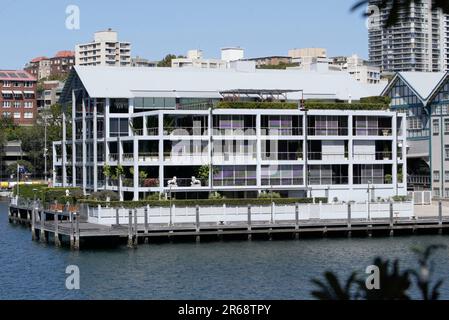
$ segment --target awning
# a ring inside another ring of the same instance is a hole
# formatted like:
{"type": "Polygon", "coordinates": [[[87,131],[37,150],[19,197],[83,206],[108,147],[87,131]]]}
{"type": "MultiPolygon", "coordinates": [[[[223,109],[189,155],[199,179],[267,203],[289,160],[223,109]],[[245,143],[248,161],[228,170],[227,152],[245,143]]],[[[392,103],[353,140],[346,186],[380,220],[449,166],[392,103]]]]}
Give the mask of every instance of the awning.
{"type": "Polygon", "coordinates": [[[21,91],[14,91],[12,92],[16,95],[23,95],[23,92],[21,91]]]}
{"type": "Polygon", "coordinates": [[[13,93],[13,91],[6,90],[2,90],[2,94],[7,94],[12,95],[13,93]]]}
{"type": "Polygon", "coordinates": [[[158,91],[136,90],[131,91],[135,98],[192,98],[215,99],[220,99],[221,97],[218,91],[158,91]]]}
{"type": "Polygon", "coordinates": [[[33,95],[36,93],[33,91],[24,91],[25,94],[29,94],[33,95]]]}

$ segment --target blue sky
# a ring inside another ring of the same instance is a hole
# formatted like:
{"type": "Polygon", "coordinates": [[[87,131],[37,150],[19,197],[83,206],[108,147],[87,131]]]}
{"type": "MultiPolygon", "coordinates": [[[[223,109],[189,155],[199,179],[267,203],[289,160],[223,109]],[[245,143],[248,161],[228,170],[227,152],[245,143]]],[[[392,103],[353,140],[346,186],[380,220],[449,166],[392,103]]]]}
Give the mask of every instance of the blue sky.
{"type": "Polygon", "coordinates": [[[132,54],[156,60],[160,59],[167,53],[185,54],[188,49],[201,48],[207,58],[219,57],[219,48],[227,46],[240,46],[245,49],[245,57],[273,55],[286,55],[289,48],[300,47],[323,47],[328,48],[329,55],[346,55],[357,53],[364,57],[367,57],[367,32],[361,12],[351,13],[349,8],[357,0],[228,0],[224,1],[202,0],[174,0],[166,1],[132,0],[38,0],[0,0],[0,34],[2,38],[2,44],[0,52],[0,69],[22,68],[27,61],[34,57],[43,55],[50,56],[60,50],[73,50],[75,44],[91,41],[94,31],[106,29],[110,27],[119,32],[119,39],[132,42],[132,54]],[[72,4],[79,6],[81,15],[81,29],[76,31],[65,29],[66,7],[72,4]]]}

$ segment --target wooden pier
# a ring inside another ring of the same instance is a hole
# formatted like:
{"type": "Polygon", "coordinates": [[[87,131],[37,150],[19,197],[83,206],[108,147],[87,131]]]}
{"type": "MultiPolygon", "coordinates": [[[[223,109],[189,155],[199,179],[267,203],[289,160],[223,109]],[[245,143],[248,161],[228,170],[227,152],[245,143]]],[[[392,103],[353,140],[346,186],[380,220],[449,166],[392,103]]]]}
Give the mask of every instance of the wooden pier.
{"type": "Polygon", "coordinates": [[[389,219],[351,219],[351,205],[348,206],[348,218],[339,220],[315,220],[299,221],[299,212],[295,213],[296,219],[292,221],[286,221],[273,223],[252,221],[251,207],[248,207],[248,216],[246,222],[221,224],[201,223],[200,219],[199,210],[197,210],[196,223],[170,225],[164,224],[149,224],[146,218],[144,224],[137,224],[137,211],[129,209],[129,220],[127,224],[108,226],[89,223],[81,218],[79,213],[34,209],[33,206],[23,206],[9,205],[9,222],[17,224],[24,224],[30,227],[33,241],[52,242],[57,246],[68,245],[74,250],[79,250],[82,243],[94,242],[100,240],[112,241],[113,239],[126,242],[129,248],[136,248],[138,244],[149,243],[164,240],[174,241],[178,239],[198,242],[202,240],[245,239],[297,239],[315,237],[356,237],[391,236],[402,234],[410,234],[431,233],[438,234],[449,233],[449,217],[443,217],[441,204],[440,202],[438,216],[413,219],[399,219],[394,217],[392,208],[389,219]]]}

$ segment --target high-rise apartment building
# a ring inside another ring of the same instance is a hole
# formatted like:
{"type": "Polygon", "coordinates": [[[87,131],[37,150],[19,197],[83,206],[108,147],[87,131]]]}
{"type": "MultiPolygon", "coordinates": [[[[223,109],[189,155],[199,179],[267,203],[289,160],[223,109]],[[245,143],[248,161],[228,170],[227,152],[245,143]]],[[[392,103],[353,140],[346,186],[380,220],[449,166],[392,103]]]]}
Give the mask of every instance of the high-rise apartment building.
{"type": "Polygon", "coordinates": [[[131,66],[131,44],[128,42],[122,42],[118,41],[118,33],[109,29],[105,31],[96,32],[94,36],[94,41],[84,44],[79,44],[76,46],[75,55],[76,65],[87,66],[117,66],[122,67],[127,66],[131,66]]]}
{"type": "Polygon", "coordinates": [[[381,71],[388,72],[413,71],[420,72],[432,72],[446,71],[448,67],[447,50],[449,42],[446,37],[448,33],[446,29],[448,22],[448,17],[439,10],[432,10],[431,4],[432,0],[424,0],[412,3],[409,11],[405,9],[400,9],[397,23],[394,26],[386,28],[385,23],[388,18],[390,7],[381,7],[381,0],[370,0],[370,11],[374,14],[370,17],[369,30],[369,55],[370,61],[373,65],[381,68],[381,71]]]}

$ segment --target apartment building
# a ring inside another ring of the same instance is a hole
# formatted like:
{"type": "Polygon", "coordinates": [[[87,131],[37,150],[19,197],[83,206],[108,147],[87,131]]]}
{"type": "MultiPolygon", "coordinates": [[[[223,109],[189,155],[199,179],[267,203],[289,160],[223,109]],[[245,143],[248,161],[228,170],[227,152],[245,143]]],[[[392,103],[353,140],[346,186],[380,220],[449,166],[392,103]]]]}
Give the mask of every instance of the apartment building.
{"type": "Polygon", "coordinates": [[[379,13],[372,16],[372,22],[369,27],[369,59],[372,64],[380,68],[382,72],[440,72],[448,70],[448,62],[447,55],[449,43],[447,39],[448,33],[447,29],[448,23],[448,16],[444,14],[439,10],[431,11],[432,0],[415,1],[411,3],[410,12],[404,9],[400,9],[397,23],[393,27],[385,28],[385,22],[387,21],[391,4],[383,8],[381,5],[382,0],[371,0],[369,3],[372,8],[379,8],[379,13]]]}
{"type": "Polygon", "coordinates": [[[227,47],[221,49],[221,59],[204,59],[202,50],[196,49],[188,51],[185,58],[177,58],[172,60],[172,68],[182,68],[189,67],[207,69],[223,69],[230,68],[233,62],[239,61],[244,59],[244,49],[237,47],[227,47]]]}
{"type": "Polygon", "coordinates": [[[409,187],[415,189],[431,189],[435,198],[449,198],[449,75],[443,72],[437,73],[402,72],[397,74],[382,94],[392,99],[391,106],[392,111],[405,112],[407,115],[407,153],[409,173],[409,187]]]}
{"type": "Polygon", "coordinates": [[[33,59],[26,65],[24,69],[29,73],[39,80],[53,78],[62,79],[66,77],[74,65],[75,63],[75,53],[72,51],[58,51],[55,56],[50,58],[42,56],[33,59]]]}
{"type": "Polygon", "coordinates": [[[1,116],[13,118],[14,122],[20,125],[32,125],[35,121],[37,114],[36,91],[37,82],[35,78],[25,71],[21,70],[0,70],[0,98],[1,116]]]}
{"type": "Polygon", "coordinates": [[[37,106],[38,110],[49,107],[57,103],[58,103],[64,84],[64,82],[55,80],[56,81],[42,81],[42,90],[38,90],[37,95],[37,106]]]}
{"type": "Polygon", "coordinates": [[[128,42],[122,42],[118,40],[118,33],[110,29],[104,31],[96,32],[94,35],[94,40],[88,43],[76,45],[75,56],[75,64],[81,66],[112,66],[125,67],[131,65],[131,44],[128,42]]]}
{"type": "Polygon", "coordinates": [[[210,192],[219,192],[228,197],[256,197],[258,193],[271,190],[289,197],[327,197],[331,199],[365,201],[368,195],[373,199],[405,194],[407,188],[402,173],[406,174],[405,149],[405,115],[383,110],[365,111],[333,110],[304,110],[300,108],[302,100],[346,101],[351,95],[355,101],[371,94],[372,89],[357,82],[346,74],[327,75],[297,71],[275,70],[217,70],[157,68],[101,68],[75,67],[60,98],[65,110],[62,141],[53,143],[53,179],[56,186],[80,186],[88,193],[105,189],[119,192],[122,199],[135,200],[143,198],[151,193],[174,193],[179,198],[207,197],[210,192]],[[110,173],[120,166],[124,169],[121,179],[110,173]],[[291,102],[290,109],[277,108],[283,104],[275,102],[291,102]],[[68,126],[72,126],[72,136],[67,135],[68,126]]]}
{"type": "Polygon", "coordinates": [[[334,57],[330,58],[330,63],[332,66],[339,67],[341,71],[346,71],[358,81],[364,83],[375,84],[381,82],[381,73],[380,68],[376,67],[372,65],[367,61],[355,54],[349,56],[342,56],[334,57]]]}
{"type": "Polygon", "coordinates": [[[324,48],[296,48],[288,51],[288,56],[293,59],[314,58],[326,58],[327,56],[327,50],[324,48]]]}
{"type": "Polygon", "coordinates": [[[138,56],[131,58],[131,66],[134,67],[157,67],[158,62],[156,61],[151,61],[148,59],[143,58],[138,56]]]}

